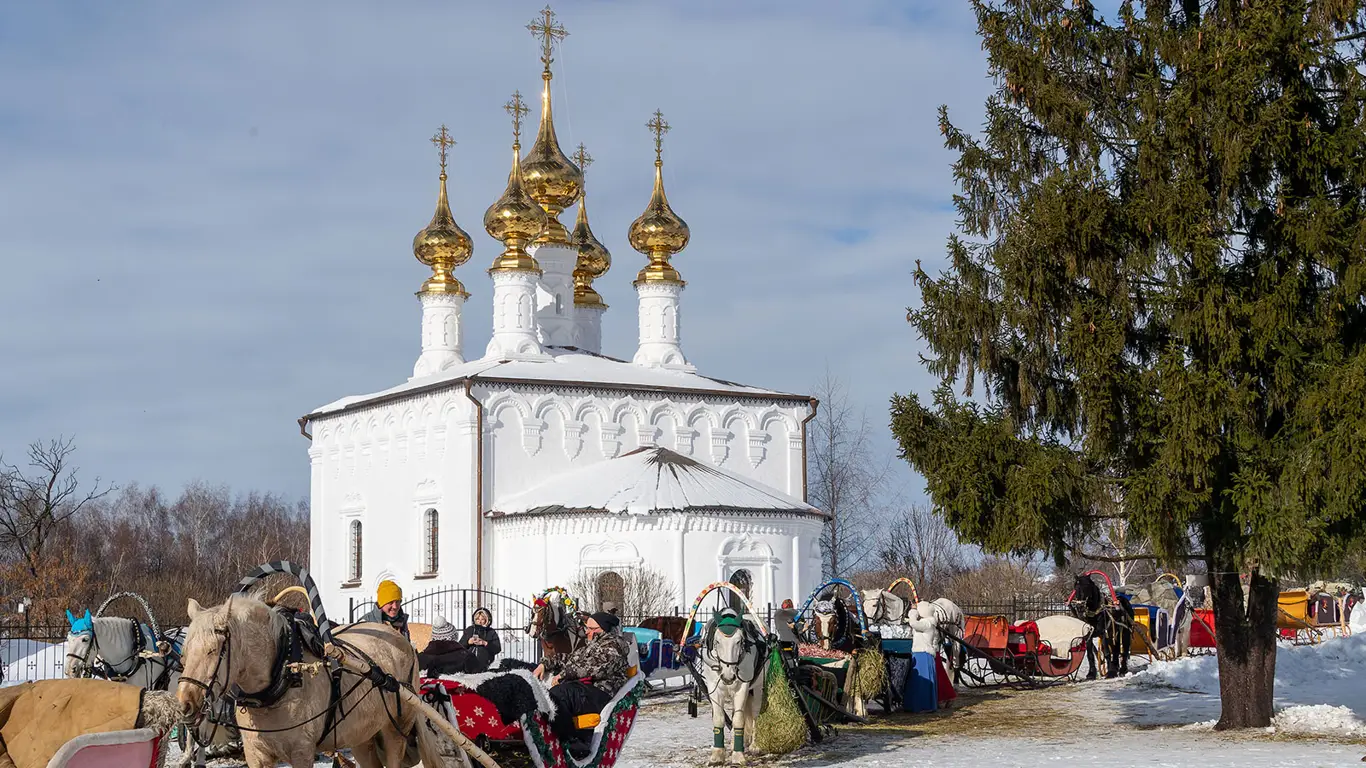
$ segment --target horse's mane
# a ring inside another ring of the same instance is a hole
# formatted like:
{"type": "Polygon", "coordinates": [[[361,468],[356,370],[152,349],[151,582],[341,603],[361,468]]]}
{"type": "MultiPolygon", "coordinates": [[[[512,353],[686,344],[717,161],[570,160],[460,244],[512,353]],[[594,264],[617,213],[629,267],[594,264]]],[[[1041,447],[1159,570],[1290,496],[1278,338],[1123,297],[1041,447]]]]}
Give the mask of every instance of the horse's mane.
{"type": "Polygon", "coordinates": [[[233,638],[247,648],[270,647],[278,636],[283,618],[258,596],[234,594],[225,603],[209,608],[203,608],[191,621],[187,628],[184,642],[186,647],[203,642],[218,644],[215,630],[229,629],[233,638]]]}

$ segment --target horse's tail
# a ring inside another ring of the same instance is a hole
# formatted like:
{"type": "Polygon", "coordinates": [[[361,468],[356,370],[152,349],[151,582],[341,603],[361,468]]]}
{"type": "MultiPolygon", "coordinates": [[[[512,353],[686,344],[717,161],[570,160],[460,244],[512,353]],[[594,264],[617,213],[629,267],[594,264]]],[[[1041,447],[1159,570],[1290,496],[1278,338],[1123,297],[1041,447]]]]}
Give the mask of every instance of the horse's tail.
{"type": "Polygon", "coordinates": [[[452,760],[458,760],[464,768],[471,768],[471,762],[466,752],[438,730],[435,725],[428,721],[425,717],[419,716],[414,724],[418,749],[418,756],[423,766],[448,766],[452,760]]]}
{"type": "MultiPolygon", "coordinates": [[[[430,766],[438,768],[449,765],[452,760],[459,760],[462,768],[472,768],[468,754],[436,727],[421,711],[413,713],[412,727],[415,732],[419,759],[424,767],[430,766]]],[[[415,657],[409,675],[409,684],[414,692],[421,692],[420,672],[415,657]]]]}

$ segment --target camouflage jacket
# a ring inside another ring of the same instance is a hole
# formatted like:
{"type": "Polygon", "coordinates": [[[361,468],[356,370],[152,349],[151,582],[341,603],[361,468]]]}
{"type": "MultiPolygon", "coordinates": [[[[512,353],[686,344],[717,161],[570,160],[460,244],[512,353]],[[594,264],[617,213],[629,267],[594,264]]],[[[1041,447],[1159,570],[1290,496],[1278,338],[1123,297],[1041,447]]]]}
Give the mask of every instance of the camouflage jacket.
{"type": "Polygon", "coordinates": [[[628,640],[619,633],[613,632],[603,634],[595,640],[585,643],[566,657],[554,657],[546,660],[543,665],[548,672],[559,675],[561,683],[576,680],[587,680],[593,687],[615,696],[627,681],[628,663],[628,640]]]}

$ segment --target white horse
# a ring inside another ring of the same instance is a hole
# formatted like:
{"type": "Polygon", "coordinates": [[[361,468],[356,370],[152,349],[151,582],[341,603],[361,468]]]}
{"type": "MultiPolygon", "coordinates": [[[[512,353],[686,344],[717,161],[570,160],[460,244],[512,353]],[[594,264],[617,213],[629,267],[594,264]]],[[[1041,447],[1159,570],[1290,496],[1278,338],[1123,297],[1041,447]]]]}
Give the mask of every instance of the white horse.
{"type": "MultiPolygon", "coordinates": [[[[66,611],[72,629],[66,638],[65,676],[69,678],[96,677],[125,683],[149,690],[176,691],[182,671],[178,655],[185,636],[185,628],[176,628],[163,633],[160,644],[149,627],[124,617],[92,617],[88,609],[84,617],[79,618],[66,611]]],[[[189,749],[187,729],[181,728],[180,746],[183,752],[182,765],[187,765],[198,757],[209,759],[234,752],[238,735],[234,730],[205,722],[194,729],[195,749],[189,749]]]]}
{"type": "Polygon", "coordinates": [[[877,630],[885,638],[906,638],[911,636],[905,621],[907,608],[906,600],[897,595],[884,589],[870,589],[863,591],[862,605],[868,626],[877,630]]]}
{"type": "MultiPolygon", "coordinates": [[[[127,683],[151,690],[173,690],[179,679],[179,665],[173,661],[172,648],[160,648],[150,628],[124,617],[91,617],[88,610],[83,618],[77,618],[68,611],[67,616],[72,628],[66,639],[65,677],[98,677],[127,683]]],[[[183,638],[183,629],[166,635],[165,640],[178,645],[183,638]]]]}
{"type": "MultiPolygon", "coordinates": [[[[947,598],[939,598],[933,601],[921,601],[915,605],[914,610],[920,618],[933,621],[942,635],[961,641],[965,633],[965,616],[960,607],[947,598]]],[[[965,658],[965,653],[960,642],[954,642],[950,648],[948,659],[951,667],[957,667],[965,658]]]]}
{"type": "Polygon", "coordinates": [[[746,750],[754,740],[754,728],[763,702],[765,673],[767,660],[761,632],[750,623],[743,620],[733,609],[728,608],[716,614],[706,627],[699,655],[702,677],[712,709],[713,731],[713,746],[708,763],[716,766],[727,761],[727,752],[725,734],[726,720],[729,715],[733,732],[733,747],[729,758],[732,765],[746,765],[746,750]]]}

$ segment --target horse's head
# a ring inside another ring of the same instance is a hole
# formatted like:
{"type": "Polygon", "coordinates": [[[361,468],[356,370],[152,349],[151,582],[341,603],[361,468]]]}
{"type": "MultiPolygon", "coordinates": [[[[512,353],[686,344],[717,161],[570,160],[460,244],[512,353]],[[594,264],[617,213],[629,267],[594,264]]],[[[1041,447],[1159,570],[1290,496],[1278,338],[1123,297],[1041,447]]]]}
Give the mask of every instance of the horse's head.
{"type": "Polygon", "coordinates": [[[535,599],[533,606],[530,623],[527,629],[529,636],[533,638],[549,636],[564,628],[566,621],[566,612],[564,607],[559,601],[553,600],[548,596],[535,599]]]}
{"type": "Polygon", "coordinates": [[[69,678],[86,677],[91,676],[93,669],[92,655],[95,643],[93,621],[88,608],[83,617],[77,617],[67,610],[66,615],[70,625],[70,629],[66,639],[66,654],[64,662],[64,675],[69,678]]]}
{"type": "Polygon", "coordinates": [[[734,609],[726,608],[713,614],[713,618],[709,625],[705,640],[705,653],[723,683],[732,683],[741,677],[740,666],[746,655],[755,645],[745,626],[744,621],[734,609]]]}
{"type": "Polygon", "coordinates": [[[837,637],[839,630],[839,617],[835,602],[831,600],[821,600],[814,605],[813,613],[816,639],[823,649],[830,650],[837,637]]]}
{"type": "Polygon", "coordinates": [[[1097,615],[1102,606],[1102,597],[1100,588],[1090,576],[1085,574],[1079,574],[1074,581],[1073,594],[1069,602],[1069,608],[1073,614],[1084,617],[1097,615]]]}
{"type": "Polygon", "coordinates": [[[248,691],[262,690],[269,685],[279,631],[280,616],[259,599],[234,595],[224,604],[206,609],[191,597],[186,608],[190,619],[182,648],[182,672],[176,693],[184,714],[188,719],[204,709],[205,699],[221,696],[234,685],[248,691]]]}
{"type": "Polygon", "coordinates": [[[876,589],[872,589],[863,591],[863,599],[862,603],[865,616],[869,624],[882,625],[902,623],[905,617],[905,602],[898,596],[886,590],[876,589]]]}

